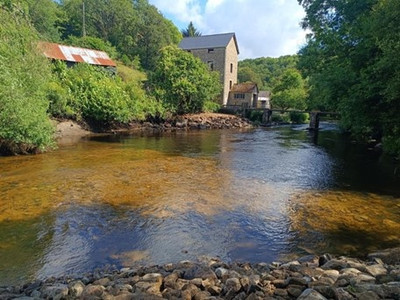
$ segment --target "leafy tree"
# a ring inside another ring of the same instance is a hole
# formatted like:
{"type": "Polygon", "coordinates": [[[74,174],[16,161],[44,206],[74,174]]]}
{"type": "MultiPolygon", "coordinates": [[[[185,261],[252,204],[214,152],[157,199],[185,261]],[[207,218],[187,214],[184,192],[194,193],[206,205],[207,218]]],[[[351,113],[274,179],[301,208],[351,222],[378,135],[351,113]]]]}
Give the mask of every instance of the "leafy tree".
{"type": "Polygon", "coordinates": [[[53,145],[53,129],[47,114],[48,103],[45,97],[45,86],[50,77],[50,71],[47,60],[37,49],[38,34],[31,26],[23,9],[17,4],[10,3],[6,5],[0,3],[0,102],[0,152],[13,153],[23,153],[41,151],[53,145]]]}
{"type": "Polygon", "coordinates": [[[322,106],[335,109],[341,113],[341,122],[343,127],[351,132],[355,137],[383,139],[385,149],[400,155],[400,122],[399,118],[400,110],[398,98],[400,76],[398,72],[400,64],[396,54],[399,49],[399,38],[400,8],[397,0],[371,0],[361,1],[351,0],[347,1],[299,0],[305,9],[307,14],[303,26],[312,31],[308,44],[300,52],[300,66],[304,74],[309,77],[311,87],[310,102],[313,106],[322,106]]]}
{"type": "Polygon", "coordinates": [[[273,95],[271,101],[273,106],[281,109],[284,111],[290,109],[288,108],[302,110],[306,108],[306,102],[305,102],[307,95],[305,83],[301,75],[298,70],[292,69],[288,69],[282,76],[278,81],[279,82],[275,87],[273,91],[273,95]]]}
{"type": "Polygon", "coordinates": [[[276,78],[282,77],[283,72],[287,69],[292,68],[296,68],[298,60],[298,55],[287,56],[283,56],[278,58],[264,57],[253,59],[246,59],[239,62],[238,77],[239,81],[242,82],[249,81],[256,82],[261,90],[273,90],[275,83],[276,78]]]}
{"type": "Polygon", "coordinates": [[[247,82],[251,82],[256,83],[260,88],[263,84],[262,81],[259,75],[250,67],[241,67],[238,73],[238,81],[241,83],[247,82]]]}
{"type": "Polygon", "coordinates": [[[183,37],[195,37],[203,35],[196,29],[191,21],[186,29],[183,29],[181,32],[183,37]]]}
{"type": "Polygon", "coordinates": [[[164,18],[155,6],[149,4],[147,0],[133,0],[134,7],[138,15],[138,19],[135,27],[130,34],[133,34],[135,42],[131,49],[130,57],[138,55],[140,59],[143,68],[151,71],[155,69],[156,64],[159,54],[160,49],[169,45],[177,45],[182,37],[179,31],[172,22],[164,18]]]}
{"type": "Polygon", "coordinates": [[[31,22],[40,35],[42,39],[50,40],[56,42],[60,40],[61,33],[61,29],[60,25],[64,22],[65,16],[59,5],[55,1],[49,0],[22,0],[21,2],[27,7],[27,11],[31,22]]]}
{"type": "Polygon", "coordinates": [[[218,96],[221,91],[221,85],[219,81],[219,76],[217,72],[210,72],[205,64],[201,60],[186,52],[173,46],[168,46],[161,50],[161,56],[157,63],[156,69],[151,78],[151,84],[155,97],[163,101],[167,109],[172,112],[179,114],[199,112],[203,110],[205,103],[210,100],[214,100],[218,96]]]}

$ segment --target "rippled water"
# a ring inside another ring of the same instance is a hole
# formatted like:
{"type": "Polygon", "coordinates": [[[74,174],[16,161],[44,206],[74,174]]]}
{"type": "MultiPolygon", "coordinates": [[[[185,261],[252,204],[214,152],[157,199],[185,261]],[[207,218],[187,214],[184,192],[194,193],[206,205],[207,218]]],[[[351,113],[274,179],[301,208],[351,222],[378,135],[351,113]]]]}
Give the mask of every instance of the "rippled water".
{"type": "Polygon", "coordinates": [[[395,175],[395,166],[391,160],[350,142],[340,135],[334,125],[323,124],[317,137],[307,132],[303,126],[237,131],[209,131],[166,133],[161,135],[97,136],[43,155],[0,158],[0,285],[54,276],[84,272],[108,265],[159,264],[208,256],[218,256],[227,261],[234,260],[256,262],[290,258],[308,253],[328,253],[362,255],[374,249],[400,245],[400,178],[395,175]]]}

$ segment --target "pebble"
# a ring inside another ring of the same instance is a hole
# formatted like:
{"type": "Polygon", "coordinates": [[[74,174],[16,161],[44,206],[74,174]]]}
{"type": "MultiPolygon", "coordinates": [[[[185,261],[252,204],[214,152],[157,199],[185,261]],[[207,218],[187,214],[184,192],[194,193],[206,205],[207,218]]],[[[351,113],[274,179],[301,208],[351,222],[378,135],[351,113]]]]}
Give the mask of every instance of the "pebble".
{"type": "Polygon", "coordinates": [[[400,261],[393,262],[393,257],[384,252],[386,256],[382,255],[378,257],[370,256],[368,261],[362,261],[346,257],[336,257],[326,254],[320,257],[314,256],[304,257],[296,261],[267,263],[250,264],[236,263],[227,264],[216,258],[196,262],[186,261],[175,264],[137,268],[126,268],[113,272],[97,270],[94,274],[84,274],[79,278],[52,278],[42,281],[37,281],[20,286],[0,287],[0,299],[121,299],[193,299],[197,300],[226,299],[244,300],[263,299],[288,299],[311,300],[338,299],[342,300],[359,299],[372,300],[386,298],[399,299],[400,291],[400,261]],[[392,263],[388,264],[384,258],[389,255],[392,263]]]}

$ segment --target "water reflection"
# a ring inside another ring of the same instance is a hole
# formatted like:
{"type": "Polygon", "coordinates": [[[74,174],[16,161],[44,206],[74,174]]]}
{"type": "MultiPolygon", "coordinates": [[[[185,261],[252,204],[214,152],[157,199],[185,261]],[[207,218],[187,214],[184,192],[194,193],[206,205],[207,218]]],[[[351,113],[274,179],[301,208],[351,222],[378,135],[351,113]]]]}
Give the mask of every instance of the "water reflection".
{"type": "Polygon", "coordinates": [[[332,125],[323,126],[316,141],[302,126],[252,130],[244,132],[232,131],[206,131],[173,133],[153,136],[139,135],[94,137],[45,155],[0,158],[0,284],[14,283],[23,280],[83,272],[109,264],[119,266],[137,264],[157,264],[197,258],[203,255],[218,256],[228,261],[233,260],[257,262],[291,257],[295,255],[324,252],[361,254],[377,245],[390,246],[399,244],[400,209],[398,205],[399,179],[392,175],[393,166],[383,158],[362,149],[342,138],[332,125]]]}

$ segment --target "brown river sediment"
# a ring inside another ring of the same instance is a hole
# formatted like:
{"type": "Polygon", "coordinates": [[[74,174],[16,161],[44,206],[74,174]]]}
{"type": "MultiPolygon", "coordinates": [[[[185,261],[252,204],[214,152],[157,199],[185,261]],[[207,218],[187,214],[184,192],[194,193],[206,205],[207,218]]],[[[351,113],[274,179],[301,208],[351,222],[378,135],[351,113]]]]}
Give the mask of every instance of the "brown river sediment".
{"type": "Polygon", "coordinates": [[[1,157],[0,165],[0,285],[19,282],[31,279],[87,271],[110,264],[119,266],[135,264],[165,263],[196,258],[202,255],[218,256],[225,260],[257,262],[288,258],[309,253],[329,253],[361,256],[376,249],[400,245],[399,179],[393,175],[391,162],[344,140],[334,126],[326,125],[319,134],[317,143],[303,127],[231,131],[200,131],[150,135],[142,134],[86,138],[77,144],[62,147],[51,153],[33,156],[1,157]]]}

